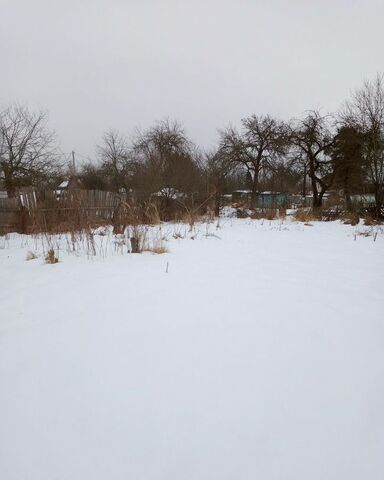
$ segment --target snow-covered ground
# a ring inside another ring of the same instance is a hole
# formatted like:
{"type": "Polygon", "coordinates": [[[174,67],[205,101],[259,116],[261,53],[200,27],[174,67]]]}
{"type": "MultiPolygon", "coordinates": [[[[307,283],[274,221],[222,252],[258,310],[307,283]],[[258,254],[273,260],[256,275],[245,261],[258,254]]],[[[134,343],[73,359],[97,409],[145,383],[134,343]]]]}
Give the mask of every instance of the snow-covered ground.
{"type": "Polygon", "coordinates": [[[0,240],[0,479],[9,480],[210,480],[214,479],[247,480],[383,480],[384,472],[384,233],[378,229],[375,242],[370,227],[351,227],[337,222],[305,224],[291,222],[226,219],[220,225],[200,225],[189,233],[187,227],[167,225],[149,230],[149,235],[164,237],[170,253],[133,255],[108,235],[96,236],[96,257],[89,258],[84,252],[68,253],[70,242],[62,236],[53,243],[61,248],[58,265],[44,264],[40,240],[13,234],[0,240]],[[28,250],[39,253],[38,259],[25,261],[28,250]]]}

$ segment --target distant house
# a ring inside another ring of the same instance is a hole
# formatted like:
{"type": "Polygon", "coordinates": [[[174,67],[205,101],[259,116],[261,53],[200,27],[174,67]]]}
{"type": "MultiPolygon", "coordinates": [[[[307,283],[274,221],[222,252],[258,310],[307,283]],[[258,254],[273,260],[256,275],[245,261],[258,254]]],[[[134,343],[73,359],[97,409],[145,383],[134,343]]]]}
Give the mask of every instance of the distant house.
{"type": "Polygon", "coordinates": [[[281,207],[287,204],[288,198],[288,192],[279,192],[265,191],[257,193],[256,198],[256,206],[259,208],[276,208],[281,207]]]}
{"type": "Polygon", "coordinates": [[[62,181],[59,185],[55,191],[57,198],[59,198],[64,195],[64,193],[68,191],[75,190],[84,189],[84,186],[82,182],[77,176],[73,175],[67,179],[62,181]]]}
{"type": "Polygon", "coordinates": [[[0,190],[0,199],[7,198],[8,198],[8,196],[7,191],[4,191],[0,190]]]}
{"type": "Polygon", "coordinates": [[[59,186],[57,188],[58,192],[69,190],[79,189],[83,189],[84,187],[82,181],[76,176],[72,176],[67,179],[61,182],[59,186]]]}
{"type": "Polygon", "coordinates": [[[66,190],[68,189],[69,181],[70,180],[66,180],[64,181],[59,185],[57,189],[60,190],[66,190]]]}
{"type": "Polygon", "coordinates": [[[165,187],[160,190],[152,194],[152,196],[160,198],[167,198],[165,199],[175,200],[180,199],[185,197],[186,195],[178,190],[170,187],[165,187]]]}
{"type": "Polygon", "coordinates": [[[232,201],[235,202],[247,201],[248,200],[251,198],[252,192],[251,190],[237,190],[232,192],[232,201]]]}
{"type": "Polygon", "coordinates": [[[351,202],[353,205],[363,207],[370,207],[374,205],[375,205],[375,195],[373,194],[354,194],[350,196],[351,202]]]}
{"type": "MultiPolygon", "coordinates": [[[[259,208],[273,208],[280,207],[286,204],[288,200],[288,193],[284,192],[279,192],[266,191],[262,192],[257,192],[255,200],[255,206],[259,208]]],[[[235,202],[243,201],[247,201],[251,200],[252,196],[252,190],[237,190],[232,193],[232,201],[235,202]]]]}
{"type": "MultiPolygon", "coordinates": [[[[304,196],[300,194],[289,194],[288,197],[289,204],[294,208],[303,207],[312,207],[313,203],[313,195],[312,193],[304,196]]],[[[331,197],[331,193],[325,193],[322,198],[323,207],[328,205],[331,197]]]]}

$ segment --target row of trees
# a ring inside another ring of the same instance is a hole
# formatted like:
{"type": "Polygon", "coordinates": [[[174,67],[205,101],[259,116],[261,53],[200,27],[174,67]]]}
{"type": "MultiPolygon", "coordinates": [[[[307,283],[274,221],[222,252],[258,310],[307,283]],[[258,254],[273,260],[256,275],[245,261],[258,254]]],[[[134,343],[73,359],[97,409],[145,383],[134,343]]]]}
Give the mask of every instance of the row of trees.
{"type": "Polygon", "coordinates": [[[89,163],[83,167],[82,178],[87,187],[92,188],[95,179],[106,188],[110,187],[115,190],[134,191],[147,195],[165,188],[181,191],[187,193],[201,190],[202,184],[202,163],[200,154],[192,143],[187,137],[183,128],[179,123],[166,120],[158,123],[144,132],[138,131],[131,143],[117,131],[111,130],[105,133],[100,144],[97,148],[99,164],[89,163]]]}
{"type": "MultiPolygon", "coordinates": [[[[185,193],[202,192],[219,197],[225,192],[235,188],[250,188],[255,199],[256,192],[262,189],[299,192],[305,195],[310,187],[314,207],[321,207],[325,193],[331,189],[343,190],[347,207],[351,206],[350,194],[366,192],[374,193],[378,214],[384,205],[384,79],[379,75],[372,81],[368,81],[352,95],[337,115],[323,115],[318,111],[308,111],[302,118],[286,122],[267,115],[253,115],[242,120],[240,130],[231,126],[219,131],[219,143],[214,151],[202,152],[188,138],[178,122],[162,121],[145,131],[138,131],[131,142],[117,131],[106,131],[97,149],[97,161],[84,164],[78,173],[87,188],[135,191],[146,195],[164,189],[180,190],[185,193]]],[[[10,196],[24,185],[54,185],[65,172],[62,157],[59,153],[55,136],[47,127],[47,119],[44,113],[31,113],[25,107],[11,106],[0,113],[0,180],[10,196]]]]}
{"type": "Polygon", "coordinates": [[[220,145],[212,162],[218,172],[218,178],[223,178],[226,170],[230,172],[233,165],[242,165],[247,173],[253,194],[259,191],[260,178],[278,179],[284,190],[288,189],[298,178],[302,178],[302,192],[305,196],[308,177],[313,197],[313,207],[321,207],[324,194],[332,188],[341,189],[345,196],[347,207],[351,207],[351,193],[362,193],[364,188],[374,193],[378,212],[382,209],[384,198],[384,86],[383,77],[378,76],[373,82],[366,82],[363,87],[355,92],[338,115],[322,115],[317,111],[309,111],[302,119],[284,122],[269,116],[253,116],[243,119],[240,132],[231,127],[220,133],[220,145]],[[224,172],[219,170],[224,166],[224,172]]]}

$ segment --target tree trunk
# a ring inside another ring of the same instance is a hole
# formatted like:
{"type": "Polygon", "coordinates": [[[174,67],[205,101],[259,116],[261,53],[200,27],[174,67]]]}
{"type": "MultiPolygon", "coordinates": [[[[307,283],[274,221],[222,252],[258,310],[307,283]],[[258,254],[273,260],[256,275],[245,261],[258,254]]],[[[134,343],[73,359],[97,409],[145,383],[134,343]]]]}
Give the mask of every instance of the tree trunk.
{"type": "Polygon", "coordinates": [[[321,207],[323,204],[323,197],[326,191],[326,188],[321,188],[321,189],[318,196],[318,207],[321,207]]]}
{"type": "Polygon", "coordinates": [[[351,183],[351,176],[348,168],[347,168],[344,173],[343,178],[343,189],[345,201],[346,210],[350,212],[353,210],[351,198],[351,187],[350,189],[351,183]]]}
{"type": "Polygon", "coordinates": [[[345,197],[346,209],[349,213],[350,212],[353,210],[351,196],[349,192],[345,192],[345,197]]]}
{"type": "Polygon", "coordinates": [[[302,196],[305,200],[306,194],[306,188],[307,170],[307,165],[305,165],[304,168],[303,182],[302,189],[302,196]]]}
{"type": "Polygon", "coordinates": [[[17,192],[16,186],[12,178],[11,178],[6,175],[4,181],[4,185],[7,192],[8,197],[15,197],[17,192]]]}
{"type": "Polygon", "coordinates": [[[312,204],[313,208],[318,208],[322,206],[322,196],[320,197],[317,187],[317,183],[316,180],[313,175],[312,177],[311,175],[311,181],[313,197],[313,201],[312,204]]]}
{"type": "Polygon", "coordinates": [[[258,175],[255,171],[252,184],[251,203],[250,208],[253,209],[255,208],[256,204],[256,200],[258,189],[258,175]]]}
{"type": "Polygon", "coordinates": [[[324,193],[324,191],[322,195],[319,195],[318,187],[318,183],[315,172],[315,161],[313,158],[309,158],[309,170],[308,174],[310,178],[311,182],[312,189],[313,199],[312,205],[314,209],[320,208],[322,205],[322,197],[324,193]]]}
{"type": "Polygon", "coordinates": [[[139,240],[137,237],[132,237],[130,238],[131,246],[131,253],[140,253],[139,240]]]}
{"type": "Polygon", "coordinates": [[[375,197],[376,217],[378,218],[382,218],[383,216],[383,193],[382,189],[379,184],[378,186],[376,183],[375,188],[375,193],[374,191],[375,197]]]}

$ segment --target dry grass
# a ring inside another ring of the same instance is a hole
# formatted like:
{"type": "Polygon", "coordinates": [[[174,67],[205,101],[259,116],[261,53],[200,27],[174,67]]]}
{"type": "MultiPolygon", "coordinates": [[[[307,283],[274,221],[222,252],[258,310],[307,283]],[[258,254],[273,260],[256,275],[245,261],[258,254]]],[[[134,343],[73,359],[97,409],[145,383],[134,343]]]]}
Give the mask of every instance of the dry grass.
{"type": "Polygon", "coordinates": [[[162,245],[157,245],[159,246],[148,246],[143,249],[143,251],[151,252],[152,253],[157,254],[161,254],[168,253],[168,250],[166,246],[162,245]]]}
{"type": "Polygon", "coordinates": [[[57,257],[53,248],[51,248],[47,253],[45,257],[45,262],[48,264],[55,264],[59,262],[58,257],[57,257]]]}
{"type": "Polygon", "coordinates": [[[269,210],[255,209],[250,213],[249,217],[256,220],[265,219],[271,220],[275,218],[276,217],[275,212],[270,212],[269,210]]]}
{"type": "Polygon", "coordinates": [[[147,202],[144,206],[144,212],[146,223],[150,224],[151,225],[157,225],[161,223],[161,216],[158,205],[155,203],[151,202],[147,202]]]}
{"type": "Polygon", "coordinates": [[[296,221],[301,222],[308,224],[309,222],[318,220],[319,216],[313,209],[309,208],[299,208],[294,212],[293,217],[296,221]]]}
{"type": "Polygon", "coordinates": [[[28,251],[26,255],[26,260],[28,261],[33,260],[38,258],[38,256],[35,252],[29,251],[28,251]]]}
{"type": "Polygon", "coordinates": [[[168,250],[164,243],[164,239],[161,233],[159,231],[159,235],[153,238],[149,239],[147,239],[143,242],[142,251],[150,252],[156,254],[161,254],[168,253],[168,250]]]}
{"type": "Polygon", "coordinates": [[[127,234],[130,240],[131,250],[130,248],[130,253],[140,253],[144,250],[147,243],[147,239],[146,238],[147,234],[147,230],[144,226],[138,225],[133,226],[129,226],[127,230],[127,234]]]}
{"type": "Polygon", "coordinates": [[[342,215],[342,219],[344,224],[354,226],[358,224],[360,220],[359,215],[355,212],[346,212],[342,215]]]}
{"type": "Polygon", "coordinates": [[[265,210],[265,218],[268,220],[272,220],[277,219],[279,215],[278,214],[278,210],[274,208],[270,208],[265,210]]]}
{"type": "Polygon", "coordinates": [[[196,223],[204,223],[210,221],[208,220],[209,216],[202,214],[198,211],[194,210],[191,209],[184,212],[180,215],[178,219],[181,223],[188,224],[189,226],[189,231],[192,231],[196,223]]]}
{"type": "Polygon", "coordinates": [[[364,217],[364,225],[369,226],[379,225],[383,222],[373,217],[371,214],[367,213],[364,217]]]}
{"type": "MultiPolygon", "coordinates": [[[[240,219],[248,218],[250,217],[250,213],[249,213],[248,209],[242,208],[237,208],[236,210],[236,214],[237,218],[242,218],[240,219]]],[[[250,218],[254,218],[256,217],[252,217],[250,218]]]]}
{"type": "Polygon", "coordinates": [[[256,220],[264,219],[269,220],[273,220],[279,218],[284,219],[286,215],[286,209],[266,208],[258,208],[251,210],[247,208],[237,208],[236,213],[237,218],[250,218],[256,220]]]}
{"type": "Polygon", "coordinates": [[[287,215],[287,209],[283,207],[281,207],[277,210],[278,216],[278,218],[284,220],[282,219],[286,219],[287,215]]]}

